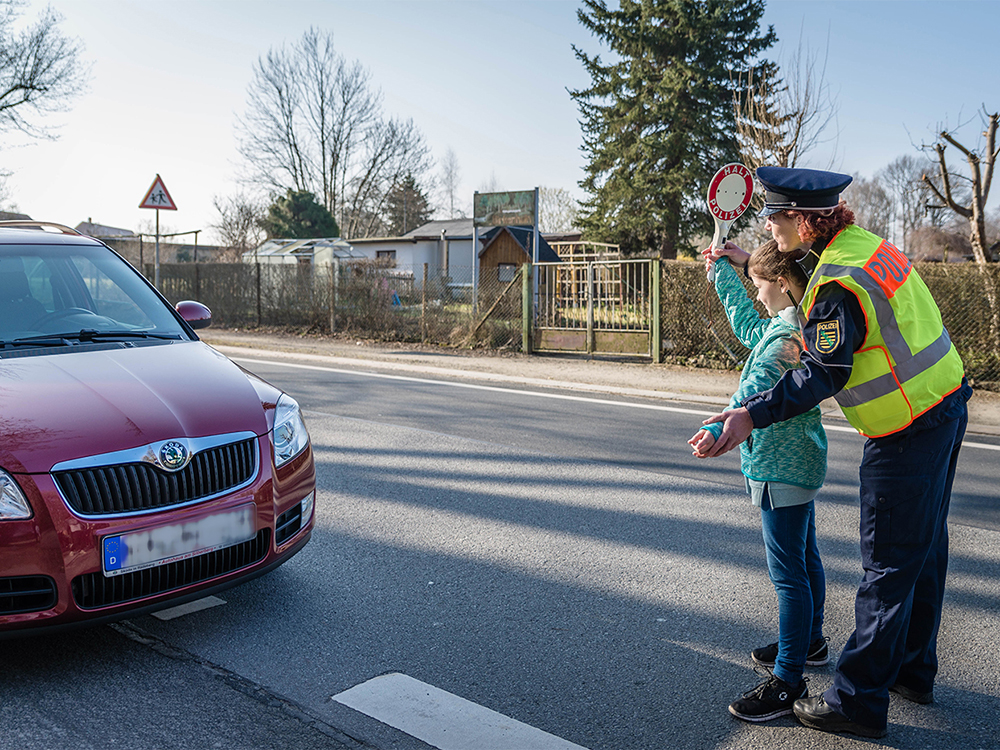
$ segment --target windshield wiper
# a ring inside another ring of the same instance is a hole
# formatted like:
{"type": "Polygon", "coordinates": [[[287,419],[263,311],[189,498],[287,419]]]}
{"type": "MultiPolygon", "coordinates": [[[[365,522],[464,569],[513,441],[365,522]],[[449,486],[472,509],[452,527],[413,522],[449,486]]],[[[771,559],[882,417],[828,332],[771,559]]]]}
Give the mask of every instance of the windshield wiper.
{"type": "Polygon", "coordinates": [[[133,339],[148,339],[177,340],[181,339],[181,333],[170,334],[136,330],[124,330],[98,331],[94,329],[83,329],[79,331],[19,338],[0,342],[3,347],[11,346],[15,347],[28,346],[71,346],[74,341],[82,342],[133,339]]]}
{"type": "Polygon", "coordinates": [[[13,348],[20,347],[45,347],[72,346],[71,342],[60,336],[36,336],[38,337],[23,338],[0,341],[0,348],[5,349],[9,347],[13,348]]]}
{"type": "Polygon", "coordinates": [[[77,333],[69,334],[58,334],[61,336],[72,338],[76,338],[82,341],[102,340],[111,339],[146,338],[166,340],[178,340],[182,338],[181,333],[158,333],[140,330],[107,330],[83,329],[77,333]]]}

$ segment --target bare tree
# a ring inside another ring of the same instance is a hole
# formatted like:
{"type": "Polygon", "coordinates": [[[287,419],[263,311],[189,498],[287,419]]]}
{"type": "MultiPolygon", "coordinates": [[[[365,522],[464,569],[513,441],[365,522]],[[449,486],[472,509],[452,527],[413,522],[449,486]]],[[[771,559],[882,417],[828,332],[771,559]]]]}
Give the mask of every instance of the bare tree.
{"type": "Polygon", "coordinates": [[[8,180],[12,173],[3,169],[0,173],[0,211],[13,212],[17,212],[18,208],[12,201],[12,193],[9,185],[8,180]]]}
{"type": "Polygon", "coordinates": [[[248,91],[246,112],[237,122],[239,149],[246,162],[249,179],[273,192],[309,190],[336,217],[345,237],[364,237],[379,224],[387,193],[409,173],[421,181],[432,165],[422,135],[411,120],[389,119],[383,115],[381,93],[373,89],[368,71],[357,62],[346,61],[334,48],[332,34],[310,28],[296,45],[271,50],[256,62],[248,91]]]}
{"type": "Polygon", "coordinates": [[[579,204],[565,188],[552,188],[541,186],[539,190],[540,214],[539,225],[540,231],[548,233],[567,232],[573,229],[579,208],[579,204]]]}
{"type": "Polygon", "coordinates": [[[804,155],[829,139],[826,131],[835,120],[838,106],[825,79],[826,58],[820,61],[818,55],[805,50],[801,40],[786,64],[779,67],[772,62],[752,69],[737,82],[734,104],[737,127],[736,135],[745,164],[753,170],[764,165],[791,167],[798,166],[804,155]],[[778,77],[781,70],[789,72],[785,78],[778,77]]]}
{"type": "Polygon", "coordinates": [[[502,189],[495,172],[491,170],[490,176],[482,182],[478,191],[482,193],[500,192],[502,189]]]}
{"type": "MultiPolygon", "coordinates": [[[[18,29],[18,20],[27,3],[22,0],[0,0],[0,132],[16,131],[33,138],[54,138],[53,125],[41,122],[50,114],[67,110],[71,101],[84,90],[89,76],[89,67],[82,62],[82,43],[63,36],[58,27],[61,17],[49,7],[34,24],[25,29],[18,29]]],[[[0,169],[0,204],[11,208],[8,182],[11,172],[0,169]]]]}
{"type": "Polygon", "coordinates": [[[214,196],[213,205],[219,214],[219,220],[211,226],[218,234],[221,244],[232,250],[233,260],[239,260],[245,252],[257,247],[263,240],[265,233],[261,223],[267,212],[263,201],[241,192],[228,197],[214,196]]]}
{"type": "Polygon", "coordinates": [[[890,237],[894,214],[894,207],[892,198],[883,185],[881,179],[877,176],[869,180],[856,174],[853,181],[845,193],[845,197],[854,212],[857,224],[882,237],[890,237]]]}
{"type": "Polygon", "coordinates": [[[461,202],[457,195],[460,184],[459,167],[457,157],[454,151],[449,146],[440,165],[440,183],[443,196],[443,203],[448,207],[448,218],[461,218],[465,216],[461,208],[461,202]]]}
{"type": "Polygon", "coordinates": [[[15,130],[33,137],[52,137],[51,126],[40,122],[48,114],[68,109],[70,101],[82,92],[89,76],[89,68],[81,61],[82,46],[79,41],[64,36],[57,27],[62,17],[48,7],[34,24],[21,31],[14,27],[26,3],[21,0],[0,0],[0,132],[15,130]]]}
{"type": "Polygon", "coordinates": [[[424,143],[422,136],[411,119],[405,121],[393,119],[380,122],[368,131],[368,136],[364,146],[364,168],[350,180],[351,198],[341,229],[345,237],[366,237],[375,234],[383,219],[388,195],[396,188],[400,186],[408,175],[417,176],[426,174],[430,168],[429,150],[424,143]]]}
{"type": "Polygon", "coordinates": [[[967,220],[970,228],[969,235],[974,257],[979,268],[985,296],[989,304],[991,313],[991,334],[996,346],[1000,347],[1000,304],[994,283],[987,271],[986,264],[993,259],[988,251],[986,207],[995,163],[1000,152],[997,146],[996,136],[1000,113],[988,114],[984,106],[981,116],[985,122],[985,129],[982,133],[983,140],[977,149],[967,147],[958,141],[952,132],[943,128],[934,144],[925,147],[933,150],[937,157],[939,186],[927,173],[922,178],[937,199],[959,216],[967,220]],[[969,189],[969,198],[967,202],[959,202],[952,181],[964,179],[949,171],[946,160],[946,150],[949,144],[965,156],[971,175],[966,179],[969,189]]]}
{"type": "Polygon", "coordinates": [[[926,161],[912,155],[902,155],[878,172],[876,176],[890,196],[893,202],[896,222],[901,232],[901,245],[905,251],[912,233],[917,229],[928,224],[933,224],[936,217],[929,214],[928,207],[930,191],[921,178],[926,169],[926,161]]]}
{"type": "Polygon", "coordinates": [[[957,214],[969,222],[972,250],[977,263],[984,264],[988,262],[987,251],[989,244],[987,238],[986,208],[995,164],[1000,151],[996,137],[1000,113],[988,114],[984,108],[981,115],[985,123],[985,129],[982,133],[985,143],[980,143],[977,149],[967,147],[958,141],[950,130],[942,130],[933,144],[923,148],[935,151],[938,168],[937,182],[925,173],[922,178],[936,198],[957,214]],[[947,146],[952,146],[965,156],[971,176],[963,178],[949,170],[946,160],[947,146]],[[953,184],[956,180],[966,181],[969,187],[968,200],[960,202],[953,184]]]}

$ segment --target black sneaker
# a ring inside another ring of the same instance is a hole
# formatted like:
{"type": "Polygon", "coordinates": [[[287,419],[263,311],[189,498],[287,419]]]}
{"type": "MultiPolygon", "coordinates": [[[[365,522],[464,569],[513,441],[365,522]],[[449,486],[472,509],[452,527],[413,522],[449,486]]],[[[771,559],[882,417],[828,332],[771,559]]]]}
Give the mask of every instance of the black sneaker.
{"type": "Polygon", "coordinates": [[[768,679],[728,706],[730,713],[743,720],[751,722],[764,722],[793,713],[793,705],[796,700],[808,696],[808,692],[804,678],[797,686],[789,685],[772,674],[768,679]]]}
{"type": "MultiPolygon", "coordinates": [[[[829,653],[827,643],[828,637],[821,637],[810,644],[806,658],[805,665],[814,667],[827,665],[829,661],[829,653]]],[[[759,665],[770,668],[774,667],[778,652],[778,643],[774,643],[751,651],[752,660],[759,665]]]]}

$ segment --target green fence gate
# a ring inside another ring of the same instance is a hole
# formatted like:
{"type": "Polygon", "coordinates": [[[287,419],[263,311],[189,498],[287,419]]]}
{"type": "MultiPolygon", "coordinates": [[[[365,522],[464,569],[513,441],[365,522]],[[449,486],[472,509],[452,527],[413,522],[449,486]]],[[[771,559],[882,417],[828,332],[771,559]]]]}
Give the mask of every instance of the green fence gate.
{"type": "Polygon", "coordinates": [[[626,260],[574,261],[535,264],[536,289],[534,319],[531,341],[532,350],[540,352],[576,352],[644,356],[659,362],[660,345],[659,304],[660,280],[660,261],[652,259],[630,259],[626,260]]]}

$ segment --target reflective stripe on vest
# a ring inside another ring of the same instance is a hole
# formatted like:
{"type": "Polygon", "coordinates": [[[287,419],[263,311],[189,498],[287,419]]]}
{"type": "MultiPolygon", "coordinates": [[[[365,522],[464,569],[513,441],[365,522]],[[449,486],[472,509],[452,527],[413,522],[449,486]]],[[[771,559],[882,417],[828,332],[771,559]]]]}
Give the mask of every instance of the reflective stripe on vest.
{"type": "Polygon", "coordinates": [[[938,339],[913,356],[899,329],[891,305],[878,284],[863,267],[828,264],[821,264],[816,270],[806,294],[816,285],[812,282],[824,277],[839,278],[850,277],[867,292],[874,308],[881,336],[895,363],[894,370],[896,376],[891,372],[853,387],[844,389],[834,397],[841,406],[855,407],[890,393],[898,388],[897,381],[905,382],[931,367],[946,356],[951,348],[951,340],[945,328],[938,339]]]}
{"type": "Polygon", "coordinates": [[[866,436],[876,437],[900,430],[960,385],[963,372],[962,363],[941,321],[937,306],[908,259],[896,248],[874,235],[850,225],[831,241],[821,257],[832,262],[820,264],[812,275],[803,300],[802,311],[810,312],[820,285],[838,282],[858,298],[867,319],[868,330],[862,347],[856,352],[848,386],[835,396],[852,426],[866,436]],[[925,311],[926,315],[904,320],[911,342],[907,342],[896,317],[894,303],[925,311]]]}

